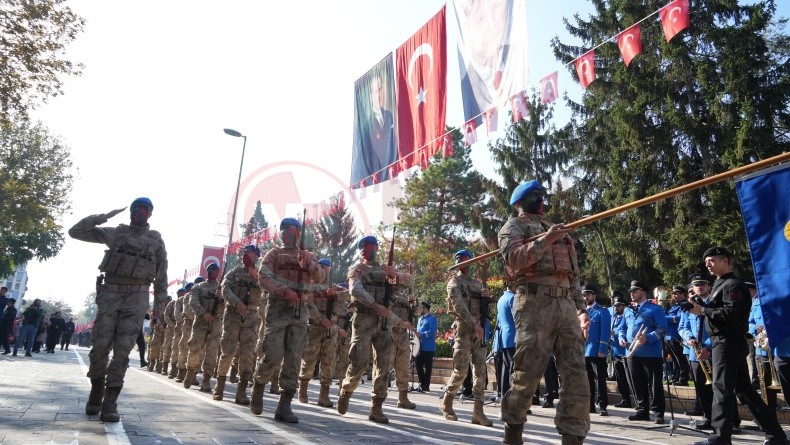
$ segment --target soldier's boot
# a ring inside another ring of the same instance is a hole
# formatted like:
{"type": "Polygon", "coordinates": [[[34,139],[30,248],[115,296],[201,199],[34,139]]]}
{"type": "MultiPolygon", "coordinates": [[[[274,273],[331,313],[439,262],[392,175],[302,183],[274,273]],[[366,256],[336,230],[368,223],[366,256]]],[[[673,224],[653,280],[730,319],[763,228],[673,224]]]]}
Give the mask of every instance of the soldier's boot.
{"type": "Polygon", "coordinates": [[[99,378],[91,378],[91,390],[85,408],[86,415],[96,415],[100,413],[105,390],[105,377],[99,378]]]}
{"type": "Polygon", "coordinates": [[[582,445],[584,440],[584,437],[575,436],[571,435],[562,435],[562,445],[582,445]]]}
{"type": "Polygon", "coordinates": [[[347,412],[350,400],[352,394],[351,392],[347,392],[341,389],[338,400],[337,410],[340,415],[344,414],[347,412]]]}
{"type": "Polygon", "coordinates": [[[330,408],[334,406],[332,402],[329,397],[329,384],[321,384],[320,389],[319,398],[317,403],[319,406],[326,407],[330,408]]]}
{"type": "Polygon", "coordinates": [[[246,406],[250,404],[250,400],[246,394],[246,389],[248,381],[247,373],[243,373],[240,380],[238,381],[235,400],[235,403],[241,405],[246,406]]]}
{"type": "Polygon", "coordinates": [[[199,383],[196,376],[197,374],[197,370],[194,377],[193,375],[193,377],[191,381],[191,385],[194,386],[199,386],[199,383]]]}
{"type": "Polygon", "coordinates": [[[408,399],[408,390],[399,390],[399,400],[396,406],[400,408],[411,409],[415,409],[416,405],[408,399]]]}
{"type": "Polygon", "coordinates": [[[118,386],[119,387],[106,387],[102,405],[100,420],[104,422],[117,422],[121,419],[117,409],[117,399],[121,391],[122,387],[118,386]]]}
{"type": "Polygon", "coordinates": [[[524,425],[523,423],[517,424],[513,424],[505,423],[504,433],[503,444],[512,445],[523,445],[523,439],[522,437],[524,425]]]}
{"type": "Polygon", "coordinates": [[[237,366],[233,365],[232,364],[230,372],[229,381],[231,383],[238,383],[239,381],[238,374],[238,370],[237,366]]]}
{"type": "Polygon", "coordinates": [[[269,393],[274,394],[280,394],[281,390],[280,392],[278,381],[278,377],[276,377],[271,381],[269,393]]]}
{"type": "Polygon", "coordinates": [[[157,373],[161,373],[162,367],[162,362],[159,360],[156,361],[156,366],[155,370],[157,373]]]}
{"type": "Polygon", "coordinates": [[[483,407],[484,403],[482,400],[475,400],[473,410],[471,421],[472,424],[476,424],[484,426],[492,426],[493,422],[489,419],[485,415],[483,407]]]}
{"type": "Polygon", "coordinates": [[[300,379],[299,384],[299,394],[298,399],[300,403],[308,403],[308,399],[307,390],[309,382],[309,380],[300,379]]]}
{"type": "Polygon", "coordinates": [[[185,382],[184,381],[187,371],[185,368],[178,368],[177,377],[176,375],[175,381],[179,383],[185,382]]]}
{"type": "Polygon", "coordinates": [[[382,405],[385,399],[382,397],[373,397],[369,416],[369,420],[372,420],[377,423],[388,424],[389,420],[384,414],[382,410],[382,405]]]}
{"type": "Polygon", "coordinates": [[[161,375],[167,375],[168,371],[168,367],[169,363],[170,362],[166,361],[164,362],[163,363],[160,372],[161,375]]]}
{"type": "Polygon", "coordinates": [[[148,363],[147,368],[148,372],[153,372],[153,369],[154,371],[156,365],[156,361],[155,359],[151,359],[148,363]]]}
{"type": "Polygon", "coordinates": [[[263,408],[263,397],[264,389],[265,385],[255,382],[253,386],[250,403],[250,410],[253,414],[258,415],[262,414],[263,408]]]}
{"type": "Polygon", "coordinates": [[[189,389],[191,386],[194,379],[195,381],[196,371],[194,370],[186,370],[186,374],[184,378],[183,379],[183,384],[184,388],[189,389]]]}
{"type": "Polygon", "coordinates": [[[225,384],[226,380],[226,376],[217,376],[217,382],[212,395],[213,400],[219,401],[223,400],[225,384]]]}
{"type": "Polygon", "coordinates": [[[441,411],[446,420],[457,421],[458,419],[456,414],[453,409],[453,402],[454,396],[446,392],[445,393],[440,406],[441,411]]]}
{"type": "Polygon", "coordinates": [[[179,371],[175,363],[174,363],[168,375],[168,379],[174,379],[177,375],[179,371]]]}
{"type": "Polygon", "coordinates": [[[296,392],[296,389],[286,389],[281,391],[278,405],[274,415],[274,419],[280,421],[287,423],[298,423],[298,418],[293,413],[290,406],[292,399],[296,392]]]}
{"type": "Polygon", "coordinates": [[[207,393],[212,391],[210,384],[212,373],[211,371],[203,371],[203,376],[199,390],[202,392],[207,392],[207,393]]]}

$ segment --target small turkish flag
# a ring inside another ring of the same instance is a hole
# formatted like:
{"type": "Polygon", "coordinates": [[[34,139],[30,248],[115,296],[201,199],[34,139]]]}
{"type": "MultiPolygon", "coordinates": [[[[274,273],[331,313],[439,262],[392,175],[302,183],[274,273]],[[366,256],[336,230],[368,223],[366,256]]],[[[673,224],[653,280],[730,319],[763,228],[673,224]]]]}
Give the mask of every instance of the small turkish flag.
{"type": "Polygon", "coordinates": [[[517,123],[519,120],[526,119],[528,112],[526,98],[523,92],[520,92],[510,98],[512,110],[512,115],[514,123],[517,123]]]}
{"type": "Polygon", "coordinates": [[[489,135],[493,132],[497,131],[498,123],[498,112],[496,107],[494,107],[485,112],[483,115],[486,127],[486,134],[489,135]]]}
{"type": "Polygon", "coordinates": [[[541,105],[544,105],[548,103],[554,102],[558,96],[558,84],[557,79],[558,73],[556,71],[541,79],[541,105]]]}
{"type": "Polygon", "coordinates": [[[591,50],[575,60],[575,65],[580,84],[583,88],[587,88],[595,79],[595,65],[594,67],[595,55],[594,50],[591,50]]]}
{"type": "Polygon", "coordinates": [[[397,183],[398,168],[398,164],[397,162],[388,166],[388,170],[390,178],[390,181],[392,184],[397,183]]]}
{"type": "Polygon", "coordinates": [[[467,147],[477,142],[477,138],[476,129],[477,129],[475,119],[472,119],[466,123],[464,127],[465,131],[465,144],[467,147]]]}
{"type": "Polygon", "coordinates": [[[641,33],[639,23],[633,25],[618,35],[617,42],[625,63],[628,67],[633,58],[642,52],[641,33]]]}
{"type": "Polygon", "coordinates": [[[689,5],[688,0],[675,0],[661,8],[659,12],[666,40],[668,42],[678,33],[689,26],[690,22],[689,15],[689,5]]]}
{"type": "Polygon", "coordinates": [[[443,154],[444,158],[448,158],[453,156],[454,150],[452,135],[448,133],[449,134],[446,134],[444,139],[443,154]]]}

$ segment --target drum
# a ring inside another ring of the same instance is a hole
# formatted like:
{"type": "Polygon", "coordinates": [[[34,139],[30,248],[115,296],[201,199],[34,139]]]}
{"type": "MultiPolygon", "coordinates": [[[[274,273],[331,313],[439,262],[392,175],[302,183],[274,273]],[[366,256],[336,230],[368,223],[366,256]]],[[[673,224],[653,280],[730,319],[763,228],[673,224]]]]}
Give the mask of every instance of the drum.
{"type": "Polygon", "coordinates": [[[418,335],[414,334],[413,334],[410,339],[410,345],[411,355],[412,357],[416,357],[419,355],[421,347],[420,337],[418,335]]]}

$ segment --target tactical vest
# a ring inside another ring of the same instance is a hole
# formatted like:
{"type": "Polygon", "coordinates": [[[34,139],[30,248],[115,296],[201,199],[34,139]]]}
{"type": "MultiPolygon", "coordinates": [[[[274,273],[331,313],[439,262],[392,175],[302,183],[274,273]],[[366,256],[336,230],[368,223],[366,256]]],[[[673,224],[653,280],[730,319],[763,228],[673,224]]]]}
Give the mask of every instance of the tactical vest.
{"type": "Polygon", "coordinates": [[[336,321],[338,312],[338,301],[336,297],[331,297],[327,296],[326,289],[322,289],[313,293],[313,302],[319,312],[324,316],[334,322],[336,321]],[[329,313],[331,308],[331,314],[329,313]]]}
{"type": "Polygon", "coordinates": [[[156,250],[162,241],[159,232],[148,230],[141,233],[135,233],[135,229],[125,225],[120,225],[118,235],[109,249],[105,250],[105,254],[99,268],[100,272],[127,277],[142,279],[153,282],[156,276],[157,269],[156,260],[156,250]]]}
{"type": "MultiPolygon", "coordinates": [[[[377,304],[384,305],[385,283],[386,285],[388,279],[381,266],[382,265],[368,265],[363,272],[361,279],[363,287],[374,299],[377,304]]],[[[391,306],[394,296],[391,296],[390,303],[387,307],[391,306]]]]}
{"type": "Polygon", "coordinates": [[[231,276],[225,279],[230,279],[230,290],[250,309],[256,309],[259,307],[261,298],[262,290],[256,281],[254,281],[243,267],[239,267],[238,269],[234,269],[230,274],[231,276]]]}
{"type": "MultiPolygon", "coordinates": [[[[516,269],[505,265],[506,278],[508,282],[514,283],[520,279],[526,278],[541,277],[549,275],[562,276],[569,276],[573,271],[571,256],[574,248],[570,237],[566,236],[547,247],[537,262],[527,267],[516,269]]],[[[523,216],[518,218],[511,218],[507,224],[514,224],[523,232],[525,239],[545,233],[551,225],[545,222],[537,220],[529,216],[523,216]]]]}
{"type": "MultiPolygon", "coordinates": [[[[481,314],[481,306],[482,284],[480,281],[462,275],[458,275],[453,278],[455,281],[455,286],[459,289],[466,307],[474,318],[479,319],[481,314]]],[[[455,302],[448,295],[448,312],[455,317],[460,317],[460,313],[455,306],[455,302]]]]}
{"type": "MultiPolygon", "coordinates": [[[[298,250],[294,249],[288,249],[280,248],[275,250],[275,254],[273,269],[273,279],[279,283],[296,291],[302,290],[306,288],[304,282],[309,279],[306,270],[302,274],[302,284],[300,285],[297,281],[299,277],[299,272],[301,268],[298,259],[298,250]]],[[[282,298],[282,296],[271,294],[271,296],[282,298]]]]}
{"type": "Polygon", "coordinates": [[[216,315],[222,307],[224,301],[220,297],[216,296],[216,292],[219,287],[219,283],[206,281],[195,286],[192,298],[198,298],[200,306],[204,308],[208,313],[216,315]]]}

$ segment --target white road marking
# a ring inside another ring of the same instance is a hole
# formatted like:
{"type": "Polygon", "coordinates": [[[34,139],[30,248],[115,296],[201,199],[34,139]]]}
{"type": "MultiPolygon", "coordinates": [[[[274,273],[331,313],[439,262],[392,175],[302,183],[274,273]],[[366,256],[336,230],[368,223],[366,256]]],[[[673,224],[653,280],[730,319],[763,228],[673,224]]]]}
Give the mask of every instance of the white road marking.
{"type": "MultiPolygon", "coordinates": [[[[107,436],[108,444],[113,445],[131,445],[131,444],[121,421],[117,422],[104,422],[104,427],[107,436]]],[[[84,374],[88,374],[88,368],[81,356],[76,350],[72,351],[76,354],[80,365],[83,370],[84,374]]]]}

